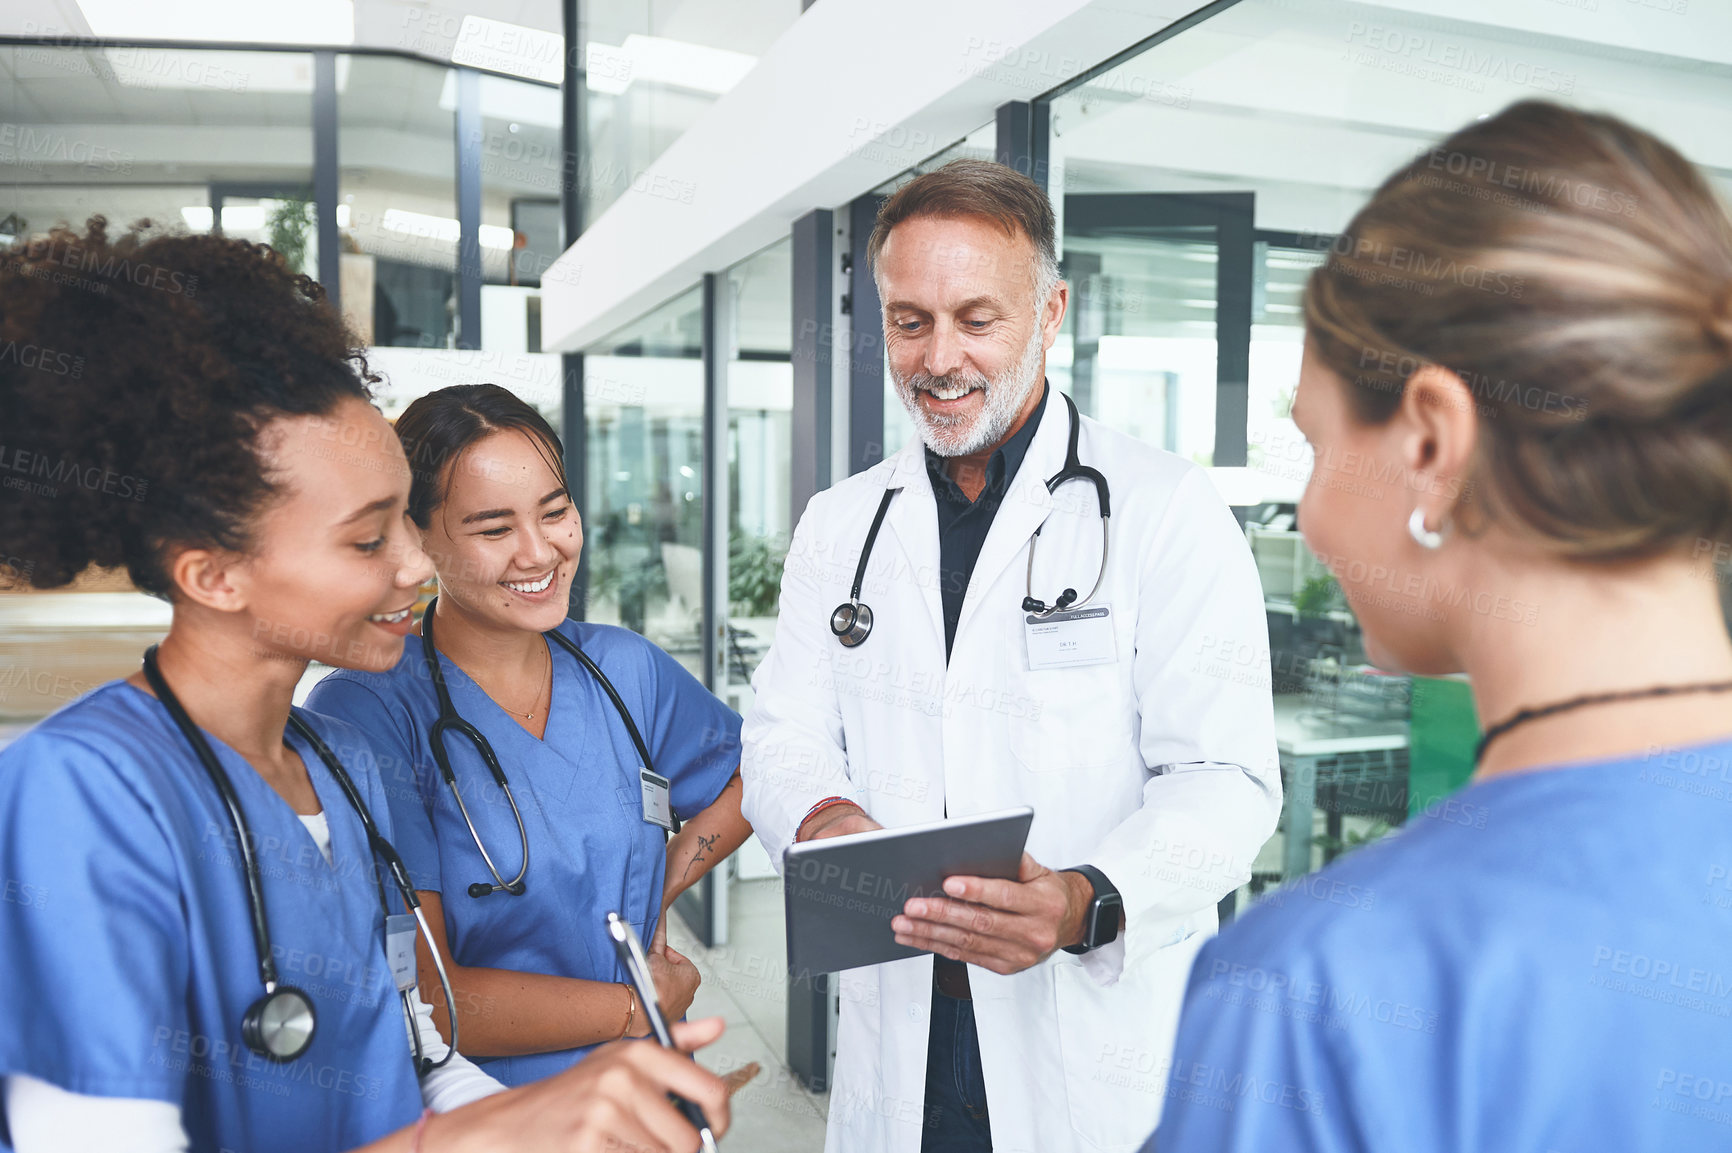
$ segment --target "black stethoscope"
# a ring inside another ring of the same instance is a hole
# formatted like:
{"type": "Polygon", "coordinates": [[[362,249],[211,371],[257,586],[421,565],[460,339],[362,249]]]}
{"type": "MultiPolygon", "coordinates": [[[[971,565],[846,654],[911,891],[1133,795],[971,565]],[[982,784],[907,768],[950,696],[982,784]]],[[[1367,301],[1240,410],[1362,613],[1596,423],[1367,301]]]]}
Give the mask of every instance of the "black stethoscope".
{"type": "MultiPolygon", "coordinates": [[[[311,1045],[317,1026],[317,1015],[310,996],[296,986],[280,983],[273,955],[266,914],[262,880],[247,820],[231,781],[210,746],[160,672],[156,644],[145,651],[143,666],[146,679],[195,753],[225,804],[241,853],[254,940],[264,995],[252,1003],[243,1016],[240,1035],[250,1051],[276,1062],[290,1062],[302,1056],[311,1045]]],[[[355,785],[330,748],[297,711],[291,710],[289,724],[312,748],[334,778],[363,825],[372,852],[383,859],[433,957],[448,1006],[455,1004],[449,980],[400,856],[381,835],[355,785]]],[[[458,1051],[457,1014],[451,1013],[451,1043],[445,1056],[435,1063],[424,1056],[408,989],[399,988],[399,995],[408,1018],[419,1076],[447,1064],[458,1051]]],[[[374,873],[386,918],[391,916],[382,878],[374,873]]]]}
{"type": "MultiPolygon", "coordinates": [[[[466,890],[471,898],[482,898],[498,891],[520,896],[527,890],[524,881],[529,862],[529,845],[526,827],[503,770],[486,736],[456,711],[443,676],[433,638],[433,621],[438,598],[434,598],[423,613],[421,639],[423,658],[438,699],[439,715],[429,731],[428,741],[434,760],[467,826],[476,847],[493,878],[492,883],[477,881],[466,890]],[[444,746],[445,734],[454,731],[470,741],[503,793],[519,829],[523,863],[513,879],[506,881],[490,856],[462,798],[454,772],[444,746]]],[[[595,678],[617,710],[646,770],[655,771],[646,745],[623,700],[602,670],[572,641],[556,629],[541,634],[563,647],[595,678]]],[[[681,823],[677,814],[671,814],[672,832],[678,833],[681,823]]],[[[549,713],[553,706],[550,692],[549,713]]]]}
{"type": "MultiPolygon", "coordinates": [[[[1108,559],[1110,508],[1110,487],[1102,473],[1081,463],[1078,453],[1080,419],[1074,401],[1063,395],[1069,414],[1069,439],[1065,465],[1045,482],[1049,494],[1070,481],[1087,480],[1094,486],[1098,501],[1102,530],[1101,562],[1093,588],[1079,600],[1075,588],[1065,588],[1051,607],[1031,594],[1036,542],[1045,523],[1036,528],[1030,542],[1025,595],[1021,610],[1041,618],[1088,603],[1098,591],[1103,581],[1108,559]]],[[[873,629],[872,609],[861,601],[861,592],[871,552],[890,503],[900,488],[889,488],[883,494],[865,541],[852,584],[849,599],[834,609],[830,621],[831,631],[844,647],[851,648],[863,644],[873,629]]]]}

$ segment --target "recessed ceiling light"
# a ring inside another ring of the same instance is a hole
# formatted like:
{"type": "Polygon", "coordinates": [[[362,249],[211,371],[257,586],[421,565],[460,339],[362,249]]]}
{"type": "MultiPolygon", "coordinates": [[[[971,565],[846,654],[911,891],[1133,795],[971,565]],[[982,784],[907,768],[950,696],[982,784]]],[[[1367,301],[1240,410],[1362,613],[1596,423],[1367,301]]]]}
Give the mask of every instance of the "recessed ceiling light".
{"type": "Polygon", "coordinates": [[[77,0],[93,34],[100,38],[230,42],[352,45],[354,41],[354,0],[297,0],[291,5],[238,2],[234,0],[154,0],[144,5],[135,0],[77,0]]]}

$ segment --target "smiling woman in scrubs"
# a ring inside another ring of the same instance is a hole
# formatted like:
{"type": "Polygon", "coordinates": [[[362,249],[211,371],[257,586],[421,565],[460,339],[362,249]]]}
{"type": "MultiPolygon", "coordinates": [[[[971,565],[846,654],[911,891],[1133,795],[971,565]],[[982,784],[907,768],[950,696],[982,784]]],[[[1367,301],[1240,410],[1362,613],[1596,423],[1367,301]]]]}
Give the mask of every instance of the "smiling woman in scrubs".
{"type": "Polygon", "coordinates": [[[1378,666],[1433,676],[1465,671],[1486,733],[1474,780],[1388,836],[1259,904],[1202,950],[1192,971],[1155,1146],[1163,1153],[1310,1151],[1653,1153],[1732,1148],[1732,654],[1716,578],[1732,542],[1732,223],[1701,174],[1664,142],[1621,121],[1528,102],[1465,128],[1393,174],[1349,225],[1306,289],[1307,347],[1291,415],[1316,452],[1298,523],[1312,549],[1336,571],[1378,666]]]}
{"type": "MultiPolygon", "coordinates": [[[[289,724],[292,694],[311,657],[360,670],[388,668],[400,655],[418,585],[431,572],[406,519],[409,474],[396,437],[367,399],[366,369],[336,313],[269,250],[212,236],[109,240],[99,218],[84,237],[65,230],[14,246],[0,263],[0,346],[33,354],[0,356],[0,419],[13,466],[27,477],[0,500],[8,580],[63,587],[92,565],[125,567],[137,587],[173,603],[172,625],[155,658],[160,681],[134,674],[70,703],[0,753],[0,1147],[21,1153],[382,1150],[696,1148],[697,1136],[667,1104],[669,1089],[693,1096],[725,1124],[721,1083],[678,1055],[647,1045],[621,1046],[544,1085],[509,1092],[460,1057],[427,1072],[411,1063],[410,1029],[433,1060],[446,1053],[424,1004],[408,1020],[386,957],[380,858],[330,764],[289,724]],[[192,742],[208,743],[246,821],[277,979],[308,996],[317,1020],[306,1052],[278,1062],[249,1047],[241,1022],[265,989],[235,822],[192,742]],[[189,717],[183,728],[169,712],[176,699],[189,717]]],[[[366,736],[339,720],[298,713],[348,773],[387,842],[393,834],[384,787],[366,736]]],[[[686,1036],[693,1044],[720,1033],[714,1022],[686,1036]]]]}
{"type": "MultiPolygon", "coordinates": [[[[336,672],[315,687],[311,706],[352,722],[374,739],[386,771],[399,845],[425,905],[458,1001],[459,1046],[505,1084],[522,1084],[569,1066],[597,1043],[644,1034],[648,1027],[605,933],[605,913],[618,910],[651,944],[651,965],[662,1007],[672,1018],[686,1011],[699,981],[694,965],[665,944],[664,914],[676,896],[741,844],[752,830],[740,814],[739,718],[666,653],[630,630],[565,619],[584,534],[566,485],[559,438],[531,406],[497,385],[441,389],[412,403],[395,425],[415,472],[408,510],[438,571],[440,593],[431,613],[439,668],[457,714],[480,731],[499,761],[527,835],[529,864],[521,893],[468,891],[494,879],[434,758],[429,733],[441,710],[421,642],[415,638],[388,672],[336,672]],[[543,633],[556,629],[584,651],[612,684],[645,742],[655,772],[670,782],[669,804],[685,825],[670,841],[647,817],[642,757],[598,678],[543,633]]],[[[450,732],[443,745],[474,830],[506,882],[516,878],[524,853],[516,815],[472,742],[450,732]]],[[[422,955],[423,989],[445,1026],[443,999],[430,954],[422,955]]]]}

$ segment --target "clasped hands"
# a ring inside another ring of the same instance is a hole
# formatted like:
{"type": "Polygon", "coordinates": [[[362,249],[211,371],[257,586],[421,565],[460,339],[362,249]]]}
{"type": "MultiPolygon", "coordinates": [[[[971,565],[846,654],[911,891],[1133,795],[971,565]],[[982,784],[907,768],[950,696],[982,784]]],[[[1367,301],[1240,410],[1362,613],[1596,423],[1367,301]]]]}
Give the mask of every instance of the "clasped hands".
{"type": "MultiPolygon", "coordinates": [[[[1094,888],[1080,874],[1048,870],[1025,851],[1016,881],[965,876],[948,877],[944,883],[945,895],[910,899],[891,923],[896,942],[1005,975],[1019,972],[1042,962],[1060,947],[1080,943],[1094,888]]],[[[802,826],[800,840],[816,840],[877,829],[882,827],[855,805],[845,804],[823,809],[802,826]]]]}

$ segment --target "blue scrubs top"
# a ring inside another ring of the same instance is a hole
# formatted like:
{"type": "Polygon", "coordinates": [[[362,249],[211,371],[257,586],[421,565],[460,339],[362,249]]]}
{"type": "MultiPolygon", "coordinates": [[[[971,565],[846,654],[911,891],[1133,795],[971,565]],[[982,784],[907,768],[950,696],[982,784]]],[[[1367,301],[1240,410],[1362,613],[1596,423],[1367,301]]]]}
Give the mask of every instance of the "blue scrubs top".
{"type": "MultiPolygon", "coordinates": [[[[318,1024],[310,1049],[296,1061],[280,1065],[252,1053],[240,1038],[242,1015],[263,994],[236,836],[220,796],[160,701],[125,682],[113,682],[58,711],[0,753],[0,1075],[26,1074],[79,1094],[164,1100],[178,1105],[194,1151],[298,1152],[353,1149],[414,1122],[423,1108],[401,1007],[384,955],[383,914],[364,828],[321,760],[291,733],[327,815],[335,864],[329,865],[292,809],[232,748],[205,734],[234,784],[257,847],[269,927],[281,981],[302,988],[314,1001],[318,1024]]],[[[342,722],[306,715],[353,777],[387,840],[391,831],[385,799],[365,739],[342,722]]],[[[0,1115],[0,1150],[11,1146],[0,1115]]]]}
{"type": "Polygon", "coordinates": [[[1190,977],[1160,1128],[1147,1149],[1178,1153],[1347,1151],[1581,1153],[1732,1149],[1732,741],[1487,779],[1431,806],[1402,829],[1257,905],[1200,952],[1190,977]]]}
{"type": "MultiPolygon", "coordinates": [[[[553,672],[552,702],[543,740],[530,735],[452,661],[439,657],[455,709],[490,741],[527,827],[531,859],[523,895],[467,896],[469,884],[492,880],[428,747],[428,733],[439,711],[418,638],[411,637],[399,662],[389,673],[334,672],[314,687],[309,706],[350,721],[365,732],[380,756],[402,855],[418,888],[441,893],[450,948],[459,964],[603,981],[627,981],[604,927],[607,912],[618,911],[648,943],[659,916],[666,860],[663,830],[643,820],[640,759],[622,721],[600,685],[563,647],[550,643],[553,672]]],[[[618,627],[568,621],[560,626],[611,680],[639,728],[659,774],[670,779],[672,808],[685,820],[714,803],[740,764],[740,719],[669,655],[639,635],[618,627]]],[[[504,796],[469,740],[447,733],[448,756],[473,822],[502,876],[510,881],[522,863],[519,832],[504,796]]],[[[507,1086],[522,1085],[565,1069],[590,1051],[588,1047],[538,1054],[475,1060],[507,1086]]]]}

